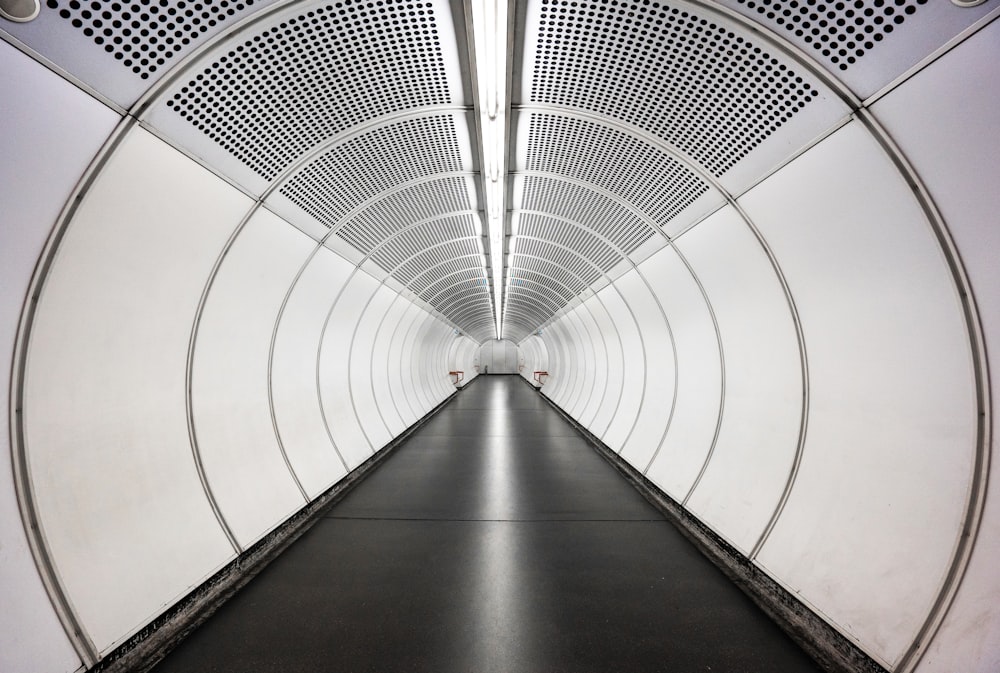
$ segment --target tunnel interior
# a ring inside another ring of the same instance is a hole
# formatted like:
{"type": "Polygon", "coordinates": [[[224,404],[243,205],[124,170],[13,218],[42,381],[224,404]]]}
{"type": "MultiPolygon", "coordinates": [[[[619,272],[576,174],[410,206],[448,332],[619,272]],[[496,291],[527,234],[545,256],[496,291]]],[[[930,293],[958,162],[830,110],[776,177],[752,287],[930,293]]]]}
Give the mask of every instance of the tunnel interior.
{"type": "Polygon", "coordinates": [[[1000,169],[1000,11],[995,0],[200,0],[0,0],[0,204],[0,301],[8,455],[0,479],[3,571],[0,670],[75,671],[94,667],[352,473],[485,371],[520,376],[725,545],[886,671],[1000,671],[1000,529],[991,371],[1000,335],[1000,193],[991,182],[1000,169]]]}

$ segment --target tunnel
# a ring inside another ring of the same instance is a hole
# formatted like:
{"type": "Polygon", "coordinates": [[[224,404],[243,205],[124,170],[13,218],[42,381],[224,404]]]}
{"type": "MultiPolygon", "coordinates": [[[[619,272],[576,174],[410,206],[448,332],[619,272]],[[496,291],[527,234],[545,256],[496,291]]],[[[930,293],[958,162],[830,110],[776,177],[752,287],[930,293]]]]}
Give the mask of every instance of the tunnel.
{"type": "Polygon", "coordinates": [[[1000,669],[1000,519],[992,377],[1000,343],[1000,24],[993,0],[43,0],[0,0],[0,263],[5,427],[2,496],[0,670],[15,673],[114,670],[221,583],[235,581],[329,500],[363,480],[411,431],[483,386],[511,381],[566,420],[601,454],[783,622],[806,625],[800,637],[868,670],[929,673],[993,673],[1000,669]]]}

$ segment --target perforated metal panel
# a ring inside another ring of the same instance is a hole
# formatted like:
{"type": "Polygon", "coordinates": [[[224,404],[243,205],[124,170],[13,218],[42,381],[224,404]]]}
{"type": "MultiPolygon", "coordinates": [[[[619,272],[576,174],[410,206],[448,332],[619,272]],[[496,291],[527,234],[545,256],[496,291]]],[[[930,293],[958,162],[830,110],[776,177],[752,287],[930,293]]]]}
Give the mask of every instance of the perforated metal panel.
{"type": "Polygon", "coordinates": [[[718,176],[726,172],[820,93],[810,79],[777,58],[769,50],[715,22],[678,7],[647,2],[538,0],[539,39],[535,42],[536,56],[530,87],[530,100],[598,112],[640,126],[668,140],[718,176]]]}
{"type": "Polygon", "coordinates": [[[128,108],[152,84],[198,46],[252,13],[273,4],[275,0],[98,0],[43,0],[39,17],[30,23],[16,24],[4,21],[2,28],[42,54],[65,71],[77,77],[122,107],[128,108]]]}
{"type": "Polygon", "coordinates": [[[309,150],[349,129],[408,110],[462,105],[463,99],[457,40],[448,3],[441,0],[358,2],[341,1],[300,3],[259,22],[253,28],[211,50],[200,67],[171,88],[164,103],[150,112],[149,122],[250,189],[256,192],[309,150]]]}
{"type": "Polygon", "coordinates": [[[662,227],[709,191],[709,185],[689,168],[667,154],[631,135],[593,122],[552,114],[530,114],[525,169],[556,173],[593,184],[626,199],[662,227]]]}
{"type": "Polygon", "coordinates": [[[172,3],[164,1],[140,0],[119,2],[75,0],[47,0],[46,7],[58,11],[59,17],[67,21],[141,79],[148,79],[176,55],[208,33],[211,29],[224,24],[245,10],[254,10],[255,0],[203,0],[187,2],[182,0],[172,3]]]}
{"type": "MultiPolygon", "coordinates": [[[[340,144],[302,168],[280,189],[280,194],[327,226],[331,226],[353,209],[386,191],[406,182],[433,175],[460,171],[462,166],[455,120],[450,114],[409,120],[379,128],[340,144]]],[[[375,243],[382,235],[379,227],[368,238],[375,243]]]]}
{"type": "Polygon", "coordinates": [[[862,99],[871,95],[989,12],[992,7],[959,8],[949,1],[931,0],[720,0],[723,4],[764,25],[796,44],[844,80],[862,99]]]}

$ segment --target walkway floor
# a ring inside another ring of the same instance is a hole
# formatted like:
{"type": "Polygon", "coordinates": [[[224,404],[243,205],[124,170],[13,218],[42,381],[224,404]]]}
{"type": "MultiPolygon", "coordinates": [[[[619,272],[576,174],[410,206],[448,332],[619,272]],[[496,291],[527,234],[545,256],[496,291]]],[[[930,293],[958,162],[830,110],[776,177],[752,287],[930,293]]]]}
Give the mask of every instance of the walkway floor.
{"type": "Polygon", "coordinates": [[[515,376],[488,376],[474,381],[309,531],[166,658],[154,673],[355,671],[360,672],[566,673],[663,671],[673,673],[811,672],[820,670],[734,586],[708,562],[537,394],[515,376]]]}

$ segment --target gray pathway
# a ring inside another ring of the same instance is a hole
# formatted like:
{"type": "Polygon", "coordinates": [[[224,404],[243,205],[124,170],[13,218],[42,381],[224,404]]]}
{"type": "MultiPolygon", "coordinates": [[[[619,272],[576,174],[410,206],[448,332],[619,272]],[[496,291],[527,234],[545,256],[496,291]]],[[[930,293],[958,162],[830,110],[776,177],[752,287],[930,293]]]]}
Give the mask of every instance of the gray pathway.
{"type": "Polygon", "coordinates": [[[816,673],[819,669],[674,529],[537,394],[514,376],[490,376],[474,381],[297,542],[155,668],[155,673],[352,671],[389,672],[605,673],[615,671],[816,673]]]}

